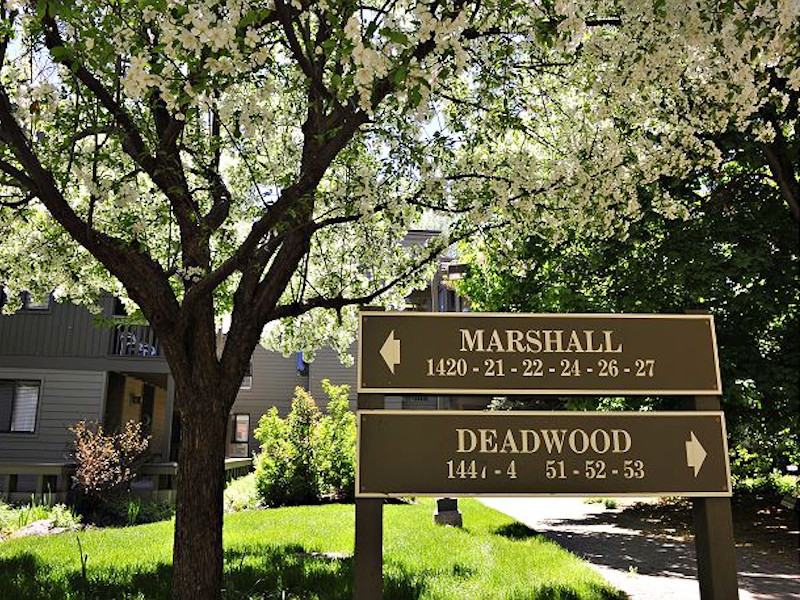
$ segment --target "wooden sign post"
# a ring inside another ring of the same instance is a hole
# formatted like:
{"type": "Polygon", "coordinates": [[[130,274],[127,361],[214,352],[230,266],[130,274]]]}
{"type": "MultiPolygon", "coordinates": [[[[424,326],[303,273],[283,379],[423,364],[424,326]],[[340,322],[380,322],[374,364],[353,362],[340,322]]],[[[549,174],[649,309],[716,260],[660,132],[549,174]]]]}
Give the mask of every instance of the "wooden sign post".
{"type": "MultiPolygon", "coordinates": [[[[732,518],[731,502],[729,497],[715,497],[711,498],[692,498],[696,557],[701,600],[717,600],[738,599],[738,589],[736,555],[732,518]]],[[[696,396],[693,402],[696,411],[719,411],[721,407],[718,396],[696,396]]]]}
{"type": "MultiPolygon", "coordinates": [[[[355,538],[354,561],[354,600],[379,600],[382,596],[383,514],[383,506],[384,500],[380,498],[365,498],[355,497],[355,538]]],[[[381,395],[358,394],[358,410],[383,408],[385,398],[381,395]]]]}
{"type": "Polygon", "coordinates": [[[359,442],[356,490],[355,596],[356,600],[380,600],[382,593],[382,498],[397,496],[568,495],[681,495],[693,497],[698,573],[702,600],[734,600],[738,594],[730,501],[731,489],[724,420],[719,403],[721,386],[713,319],[708,315],[538,315],[466,313],[361,313],[358,362],[359,442]],[[383,394],[423,394],[675,395],[694,397],[694,413],[570,413],[434,411],[383,411],[383,394]]]}

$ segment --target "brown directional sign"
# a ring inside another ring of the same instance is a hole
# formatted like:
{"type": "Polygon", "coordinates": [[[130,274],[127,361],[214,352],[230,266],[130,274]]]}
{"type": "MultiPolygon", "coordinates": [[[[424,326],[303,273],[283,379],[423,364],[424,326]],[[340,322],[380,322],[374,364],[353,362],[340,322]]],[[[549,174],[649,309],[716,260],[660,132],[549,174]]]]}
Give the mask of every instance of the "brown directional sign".
{"type": "Polygon", "coordinates": [[[724,420],[722,412],[601,413],[559,412],[391,411],[359,411],[357,480],[356,487],[358,497],[412,496],[535,495],[648,495],[731,496],[731,488],[724,420]]]}
{"type": "Polygon", "coordinates": [[[358,391],[362,393],[515,394],[720,395],[721,387],[713,319],[710,315],[580,314],[523,315],[518,314],[467,313],[363,312],[361,316],[358,362],[358,391]]]}

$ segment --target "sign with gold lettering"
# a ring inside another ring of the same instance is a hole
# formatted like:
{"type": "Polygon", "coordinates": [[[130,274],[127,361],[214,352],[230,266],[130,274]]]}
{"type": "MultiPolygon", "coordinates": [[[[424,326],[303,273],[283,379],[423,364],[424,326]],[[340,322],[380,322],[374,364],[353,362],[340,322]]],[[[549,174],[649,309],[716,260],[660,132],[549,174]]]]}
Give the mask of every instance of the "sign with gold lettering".
{"type": "Polygon", "coordinates": [[[724,419],[722,412],[585,412],[459,411],[361,410],[359,414],[356,496],[363,497],[407,496],[542,495],[644,495],[731,496],[731,487],[724,419]]]}
{"type": "Polygon", "coordinates": [[[708,315],[591,314],[554,314],[542,315],[470,313],[364,312],[361,316],[358,361],[358,389],[359,393],[463,394],[720,395],[721,387],[713,318],[708,315]]]}

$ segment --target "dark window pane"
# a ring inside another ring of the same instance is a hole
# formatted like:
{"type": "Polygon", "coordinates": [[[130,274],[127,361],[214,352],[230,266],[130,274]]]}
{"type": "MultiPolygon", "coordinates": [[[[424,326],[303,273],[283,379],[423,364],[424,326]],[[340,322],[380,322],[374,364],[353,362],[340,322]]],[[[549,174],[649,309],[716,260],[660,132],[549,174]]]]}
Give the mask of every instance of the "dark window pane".
{"type": "Polygon", "coordinates": [[[44,311],[49,310],[51,297],[50,295],[43,299],[37,300],[29,292],[23,292],[23,310],[36,311],[44,311]]]}
{"type": "Polygon", "coordinates": [[[10,431],[13,401],[14,389],[14,382],[8,381],[0,381],[0,432],[6,432],[10,431]]]}
{"type": "Polygon", "coordinates": [[[250,361],[247,368],[246,372],[242,380],[240,387],[242,389],[251,389],[252,385],[253,377],[253,366],[252,361],[250,361]]]}

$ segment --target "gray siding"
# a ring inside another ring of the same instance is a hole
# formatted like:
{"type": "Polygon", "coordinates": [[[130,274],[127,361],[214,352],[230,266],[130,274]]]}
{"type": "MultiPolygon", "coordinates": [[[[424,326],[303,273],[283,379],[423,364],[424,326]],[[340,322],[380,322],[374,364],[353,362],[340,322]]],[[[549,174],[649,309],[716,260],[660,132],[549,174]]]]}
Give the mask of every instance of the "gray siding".
{"type": "Polygon", "coordinates": [[[269,351],[258,345],[253,355],[252,384],[250,389],[240,389],[232,409],[231,414],[250,414],[250,437],[249,444],[251,453],[257,451],[259,447],[253,436],[253,432],[257,426],[261,416],[273,407],[277,407],[279,414],[284,417],[288,414],[296,386],[308,389],[308,378],[297,373],[297,356],[293,354],[285,358],[281,353],[269,351]]]}
{"type": "MultiPolygon", "coordinates": [[[[109,353],[111,329],[97,327],[94,323],[94,316],[85,308],[70,304],[62,304],[52,301],[48,311],[20,311],[12,315],[0,315],[0,356],[96,357],[104,357],[109,353]]],[[[110,314],[110,305],[105,308],[105,313],[110,314]]],[[[109,298],[106,304],[113,301],[109,298]]]]}
{"type": "MultiPolygon", "coordinates": [[[[253,379],[251,389],[241,389],[230,413],[235,414],[250,414],[250,433],[249,448],[251,454],[259,450],[258,442],[253,438],[253,433],[262,415],[275,406],[282,417],[288,415],[295,388],[299,386],[310,390],[319,407],[324,409],[329,399],[322,389],[322,380],[326,378],[335,384],[350,384],[350,406],[354,411],[356,406],[356,366],[348,368],[342,365],[335,351],[329,348],[324,348],[318,351],[314,361],[309,364],[309,373],[308,377],[297,375],[297,356],[284,357],[279,353],[268,351],[259,345],[253,356],[253,379]]],[[[356,353],[355,343],[350,351],[356,353]]]]}
{"type": "MultiPolygon", "coordinates": [[[[309,366],[309,381],[311,394],[320,406],[326,406],[328,398],[322,389],[322,379],[329,379],[332,383],[337,385],[346,384],[350,386],[349,398],[354,401],[357,397],[357,370],[355,361],[352,367],[345,367],[341,362],[336,351],[330,348],[322,348],[317,352],[314,360],[309,366]]],[[[357,347],[355,343],[350,347],[350,352],[357,361],[357,347]]]]}
{"type": "Polygon", "coordinates": [[[296,354],[285,358],[281,353],[269,351],[258,345],[252,357],[252,384],[250,389],[240,389],[236,402],[269,401],[279,406],[289,406],[297,386],[307,387],[307,378],[298,374],[296,354]]]}
{"type": "Polygon", "coordinates": [[[79,420],[97,420],[101,418],[105,388],[105,373],[94,371],[77,371],[0,368],[0,379],[40,380],[41,388],[35,433],[0,433],[0,462],[57,462],[66,460],[66,451],[71,438],[67,428],[79,420]]]}
{"type": "MultiPolygon", "coordinates": [[[[0,315],[0,367],[13,369],[26,368],[43,369],[168,373],[165,357],[110,356],[113,334],[113,328],[95,325],[95,316],[82,306],[52,302],[48,311],[20,311],[12,315],[0,315]]],[[[113,298],[107,297],[104,301],[104,316],[112,315],[113,298]]]]}

